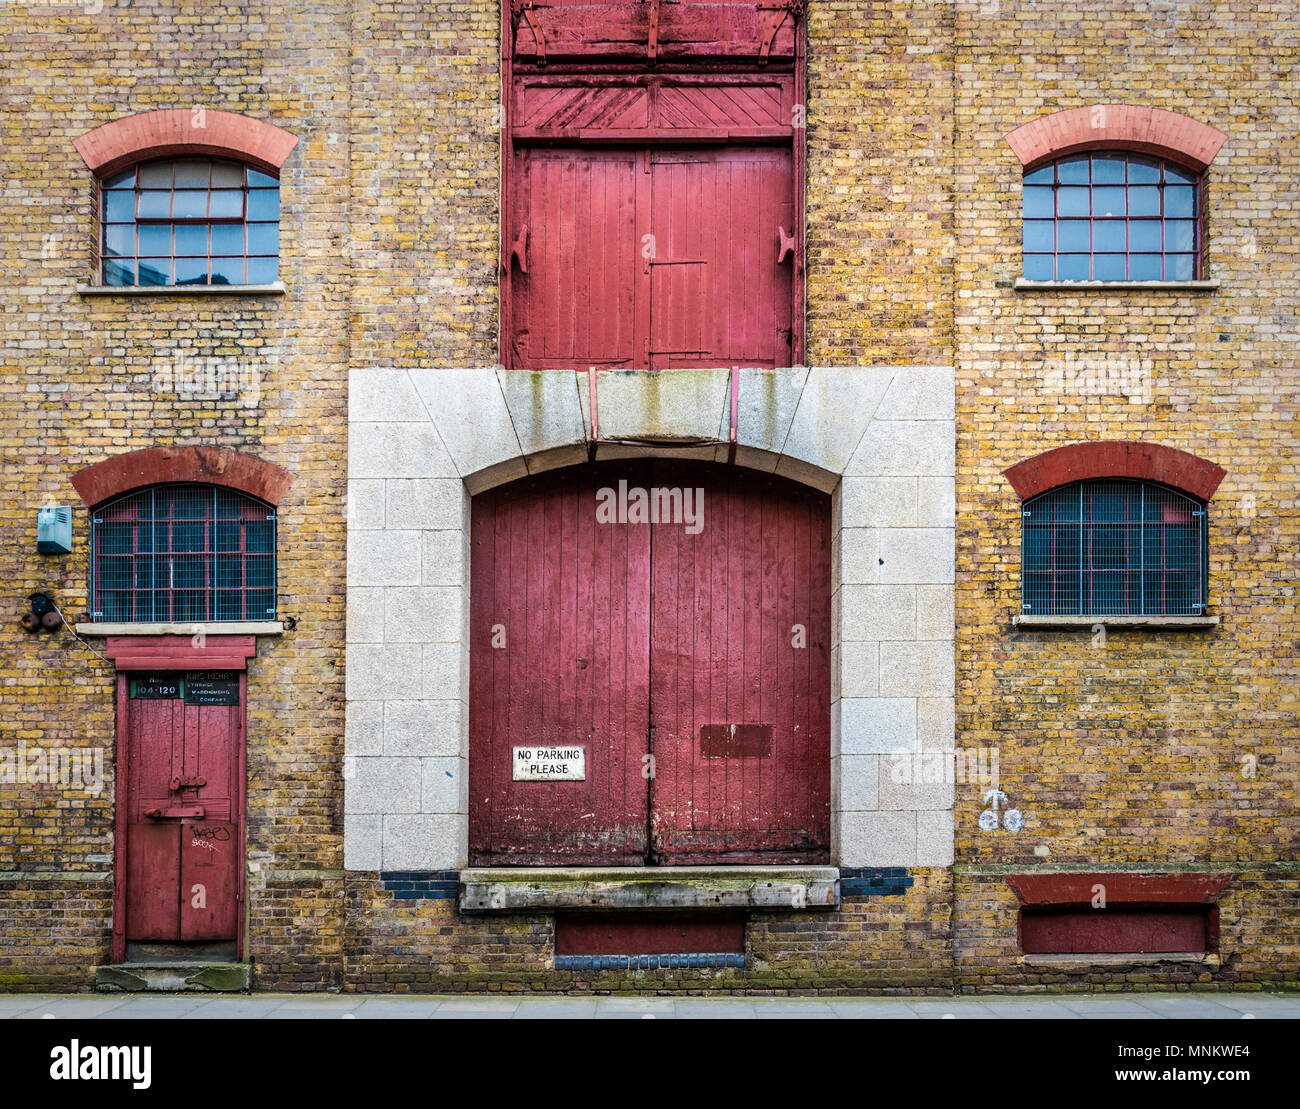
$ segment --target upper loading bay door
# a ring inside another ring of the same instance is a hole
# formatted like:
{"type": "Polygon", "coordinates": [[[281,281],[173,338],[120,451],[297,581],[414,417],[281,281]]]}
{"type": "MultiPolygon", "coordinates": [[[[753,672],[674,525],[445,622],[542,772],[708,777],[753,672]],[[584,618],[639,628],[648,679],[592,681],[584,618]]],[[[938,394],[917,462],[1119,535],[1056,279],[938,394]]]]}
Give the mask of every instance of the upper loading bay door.
{"type": "Polygon", "coordinates": [[[826,862],[829,858],[830,604],[829,497],[774,476],[699,463],[638,461],[573,468],[493,490],[475,497],[472,518],[470,852],[473,865],[597,865],[826,862]],[[657,523],[638,514],[638,503],[657,506],[657,523]]]}
{"type": "Polygon", "coordinates": [[[793,213],[790,148],[757,146],[688,150],[658,149],[522,148],[515,154],[513,224],[521,238],[513,258],[513,366],[526,369],[605,367],[635,369],[748,366],[781,367],[792,363],[793,213]]]}

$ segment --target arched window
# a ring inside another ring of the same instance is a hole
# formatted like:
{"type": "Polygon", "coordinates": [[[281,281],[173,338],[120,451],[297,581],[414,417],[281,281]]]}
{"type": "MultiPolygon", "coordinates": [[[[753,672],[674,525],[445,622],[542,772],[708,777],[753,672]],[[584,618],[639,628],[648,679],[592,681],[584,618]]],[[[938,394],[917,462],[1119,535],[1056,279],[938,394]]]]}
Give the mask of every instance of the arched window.
{"type": "Polygon", "coordinates": [[[1123,151],[1083,153],[1061,158],[1025,173],[1023,191],[1023,277],[1027,280],[1058,281],[1189,281],[1201,279],[1203,243],[1202,210],[1199,175],[1171,161],[1123,151]]]}
{"type": "Polygon", "coordinates": [[[269,285],[278,280],[279,232],[279,182],[277,177],[242,163],[215,158],[191,157],[144,162],[100,179],[100,283],[107,286],[269,285]]]}
{"type": "Polygon", "coordinates": [[[203,484],[165,484],[130,493],[97,507],[91,515],[91,614],[93,621],[158,623],[274,620],[276,608],[276,512],[270,505],[236,490],[203,484]]]}
{"type": "Polygon", "coordinates": [[[1206,511],[1203,503],[1171,488],[1151,482],[1117,478],[1083,480],[1044,492],[1023,505],[1022,560],[1022,612],[1029,615],[1202,615],[1206,604],[1206,511]]]}

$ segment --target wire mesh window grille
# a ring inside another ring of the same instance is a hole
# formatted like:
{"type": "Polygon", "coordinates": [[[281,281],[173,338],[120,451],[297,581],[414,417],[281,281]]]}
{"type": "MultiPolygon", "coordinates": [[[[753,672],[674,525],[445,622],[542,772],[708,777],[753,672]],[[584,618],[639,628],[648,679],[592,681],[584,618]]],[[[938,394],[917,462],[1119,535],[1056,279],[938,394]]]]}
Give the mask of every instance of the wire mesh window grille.
{"type": "Polygon", "coordinates": [[[1075,483],[1040,495],[1024,504],[1022,534],[1022,612],[1035,615],[1199,615],[1205,610],[1206,514],[1203,504],[1163,486],[1133,480],[1105,479],[1075,483]]]}
{"type": "Polygon", "coordinates": [[[1084,281],[1186,281],[1201,277],[1204,233],[1199,179],[1194,173],[1166,161],[1122,153],[1098,153],[1067,157],[1026,174],[1023,189],[1023,277],[1029,280],[1084,281]]]}
{"type": "Polygon", "coordinates": [[[278,280],[279,228],[279,182],[275,177],[236,163],[200,158],[148,162],[102,180],[100,192],[100,254],[102,284],[113,286],[224,285],[269,284],[278,280]]]}
{"type": "Polygon", "coordinates": [[[272,507],[234,490],[204,485],[162,485],[128,495],[95,509],[91,519],[91,616],[97,622],[168,622],[261,621],[274,619],[276,610],[275,513],[272,507]]]}

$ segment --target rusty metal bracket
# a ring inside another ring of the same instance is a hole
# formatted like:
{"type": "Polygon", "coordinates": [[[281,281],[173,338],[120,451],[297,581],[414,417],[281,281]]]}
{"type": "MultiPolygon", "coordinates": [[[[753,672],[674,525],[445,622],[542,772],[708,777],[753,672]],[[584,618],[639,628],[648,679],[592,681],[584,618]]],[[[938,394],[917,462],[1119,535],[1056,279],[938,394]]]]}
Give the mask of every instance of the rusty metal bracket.
{"type": "Polygon", "coordinates": [[[785,231],[784,227],[778,226],[779,245],[777,263],[779,265],[783,263],[787,257],[793,258],[794,249],[796,244],[793,235],[785,231]]]}
{"type": "Polygon", "coordinates": [[[536,64],[540,67],[546,66],[546,45],[544,35],[539,24],[533,17],[534,4],[533,0],[512,0],[512,14],[515,20],[516,28],[516,35],[520,18],[526,21],[534,37],[536,46],[536,64]]]}
{"type": "Polygon", "coordinates": [[[757,4],[759,10],[771,10],[772,14],[764,33],[764,39],[760,47],[759,57],[760,65],[766,65],[769,59],[771,49],[777,33],[788,15],[796,22],[804,15],[806,0],[783,0],[775,4],[757,4]]]}
{"type": "Polygon", "coordinates": [[[646,0],[650,5],[648,25],[647,57],[653,63],[657,58],[659,43],[659,6],[660,0],[646,0]]]}
{"type": "Polygon", "coordinates": [[[522,273],[528,274],[527,257],[528,224],[523,224],[517,237],[512,245],[507,263],[507,269],[511,261],[517,261],[522,273]]]}

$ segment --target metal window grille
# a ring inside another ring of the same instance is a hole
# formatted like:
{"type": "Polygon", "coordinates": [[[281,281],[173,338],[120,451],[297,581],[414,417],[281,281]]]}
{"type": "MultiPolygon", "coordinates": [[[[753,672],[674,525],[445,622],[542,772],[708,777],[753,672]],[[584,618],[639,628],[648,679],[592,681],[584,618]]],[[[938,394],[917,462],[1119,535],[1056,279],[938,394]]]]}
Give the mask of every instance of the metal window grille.
{"type": "Polygon", "coordinates": [[[1206,512],[1203,504],[1164,486],[1130,480],[1108,479],[1079,482],[1041,495],[1024,504],[1022,524],[1022,612],[1035,615],[1200,615],[1206,606],[1206,512]]]}
{"type": "Polygon", "coordinates": [[[255,621],[274,620],[276,609],[276,516],[273,508],[242,493],[210,485],[165,485],[130,494],[98,508],[91,516],[91,613],[93,621],[158,623],[171,622],[255,621]]]}

